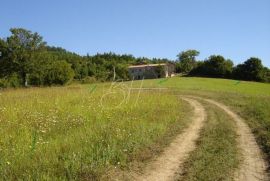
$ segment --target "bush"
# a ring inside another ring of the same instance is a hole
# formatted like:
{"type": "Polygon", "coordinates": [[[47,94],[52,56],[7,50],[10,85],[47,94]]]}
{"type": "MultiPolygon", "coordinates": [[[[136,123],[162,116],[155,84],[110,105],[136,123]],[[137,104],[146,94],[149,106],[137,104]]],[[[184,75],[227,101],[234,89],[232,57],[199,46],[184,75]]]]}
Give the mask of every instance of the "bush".
{"type": "Polygon", "coordinates": [[[34,85],[38,86],[47,85],[63,85],[71,81],[74,77],[74,72],[70,64],[65,61],[60,60],[56,60],[52,58],[46,54],[43,56],[39,56],[35,57],[35,62],[32,67],[34,67],[28,75],[27,78],[28,82],[29,80],[29,85],[34,85]]]}
{"type": "Polygon", "coordinates": [[[28,77],[29,85],[34,85],[39,86],[44,85],[44,81],[46,72],[45,70],[47,69],[45,69],[41,66],[38,68],[37,68],[30,73],[28,77]]]}
{"type": "Polygon", "coordinates": [[[73,69],[72,69],[70,64],[65,61],[56,61],[51,64],[51,67],[50,67],[46,70],[44,84],[47,85],[62,85],[66,84],[71,81],[74,77],[74,73],[73,69]]]}
{"type": "Polygon", "coordinates": [[[5,79],[0,79],[0,88],[6,88],[7,87],[7,83],[5,79]]]}
{"type": "Polygon", "coordinates": [[[91,84],[96,82],[96,79],[97,78],[88,76],[84,78],[81,80],[81,83],[86,84],[91,84]]]}
{"type": "Polygon", "coordinates": [[[23,84],[23,80],[20,78],[21,77],[17,75],[19,74],[14,74],[16,73],[13,74],[7,78],[7,81],[8,87],[12,87],[14,88],[21,87],[23,84]]]}
{"type": "Polygon", "coordinates": [[[5,78],[0,79],[0,87],[3,88],[11,87],[16,88],[21,87],[23,84],[23,82],[21,78],[15,73],[14,73],[9,76],[5,78]]]}

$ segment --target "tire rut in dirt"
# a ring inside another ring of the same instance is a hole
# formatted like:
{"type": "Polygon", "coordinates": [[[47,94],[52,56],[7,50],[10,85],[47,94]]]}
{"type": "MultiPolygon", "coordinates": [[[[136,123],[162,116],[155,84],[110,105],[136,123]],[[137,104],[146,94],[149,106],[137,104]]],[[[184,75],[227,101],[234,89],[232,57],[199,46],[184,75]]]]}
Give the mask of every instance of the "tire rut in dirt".
{"type": "Polygon", "coordinates": [[[206,118],[206,114],[203,106],[197,101],[193,99],[187,98],[181,98],[188,102],[194,109],[194,114],[192,118],[193,121],[188,128],[185,129],[182,134],[178,135],[170,144],[159,157],[154,160],[147,165],[144,171],[144,174],[135,177],[134,180],[156,181],[159,180],[165,181],[168,180],[174,180],[175,176],[179,173],[179,169],[183,164],[188,157],[189,153],[195,149],[196,145],[196,141],[199,137],[199,133],[204,124],[206,118]]]}
{"type": "Polygon", "coordinates": [[[240,169],[235,173],[234,179],[237,181],[265,181],[269,180],[269,175],[267,172],[267,164],[263,157],[262,151],[260,149],[255,139],[255,138],[250,129],[243,119],[235,113],[228,107],[216,101],[209,99],[193,96],[188,96],[188,97],[205,101],[218,107],[225,112],[230,116],[231,116],[236,123],[237,129],[237,134],[239,135],[238,142],[238,143],[242,157],[242,161],[240,165],[240,169]]]}

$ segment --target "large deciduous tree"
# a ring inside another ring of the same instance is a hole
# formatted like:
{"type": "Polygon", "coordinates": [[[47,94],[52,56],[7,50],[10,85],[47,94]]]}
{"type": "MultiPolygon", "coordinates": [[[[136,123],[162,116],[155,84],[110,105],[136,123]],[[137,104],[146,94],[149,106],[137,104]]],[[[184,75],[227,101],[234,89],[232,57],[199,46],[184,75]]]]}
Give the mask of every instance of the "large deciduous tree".
{"type": "Polygon", "coordinates": [[[195,50],[186,50],[188,51],[183,51],[177,55],[178,59],[179,62],[177,66],[178,72],[187,73],[189,73],[195,66],[196,68],[197,61],[196,63],[196,58],[200,53],[199,51],[195,50]]]}
{"type": "Polygon", "coordinates": [[[26,78],[28,73],[30,73],[31,69],[33,69],[33,54],[44,49],[46,42],[44,42],[42,37],[37,33],[33,33],[30,31],[20,28],[12,28],[11,30],[10,28],[11,36],[6,39],[6,54],[7,58],[5,63],[7,64],[11,64],[9,72],[10,73],[14,72],[20,74],[18,75],[22,78],[23,82],[26,82],[26,78]]]}
{"type": "Polygon", "coordinates": [[[3,86],[7,87],[12,86],[12,87],[26,85],[46,85],[59,84],[63,85],[73,79],[74,75],[74,71],[71,67],[71,65],[75,65],[75,63],[80,67],[84,66],[84,68],[78,69],[79,78],[88,75],[86,62],[78,62],[82,59],[80,56],[67,52],[63,49],[51,48],[47,46],[43,39],[38,33],[34,33],[30,31],[20,28],[11,28],[11,35],[5,39],[0,39],[0,79],[6,84],[3,86]]]}

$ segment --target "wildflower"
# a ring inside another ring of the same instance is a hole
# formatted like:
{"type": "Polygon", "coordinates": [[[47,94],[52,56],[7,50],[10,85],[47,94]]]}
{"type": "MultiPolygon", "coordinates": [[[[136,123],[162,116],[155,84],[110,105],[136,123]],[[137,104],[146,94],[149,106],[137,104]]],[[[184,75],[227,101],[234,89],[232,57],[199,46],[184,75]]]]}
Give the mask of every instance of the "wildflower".
{"type": "Polygon", "coordinates": [[[46,133],[46,130],[41,130],[42,133],[46,133]]]}
{"type": "Polygon", "coordinates": [[[9,165],[12,164],[8,161],[6,162],[8,166],[9,165]]]}

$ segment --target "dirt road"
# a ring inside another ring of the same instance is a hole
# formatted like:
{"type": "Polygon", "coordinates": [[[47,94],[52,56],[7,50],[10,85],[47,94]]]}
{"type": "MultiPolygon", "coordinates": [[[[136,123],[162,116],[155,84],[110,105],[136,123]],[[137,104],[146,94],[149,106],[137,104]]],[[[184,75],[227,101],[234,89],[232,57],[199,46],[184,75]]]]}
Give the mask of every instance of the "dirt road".
{"type": "MultiPolygon", "coordinates": [[[[255,138],[250,129],[243,119],[236,114],[226,106],[220,103],[213,100],[199,98],[218,107],[224,111],[230,116],[231,116],[236,123],[237,129],[237,134],[239,135],[238,139],[238,143],[240,150],[241,148],[242,159],[242,163],[240,164],[240,168],[235,175],[235,180],[240,181],[256,181],[267,180],[269,179],[267,173],[267,164],[265,160],[263,158],[262,153],[257,143],[256,142],[255,138]]],[[[196,97],[191,97],[194,98],[196,97]]]]}
{"type": "Polygon", "coordinates": [[[181,166],[187,158],[188,154],[195,149],[195,142],[199,137],[199,131],[203,126],[206,119],[206,114],[204,109],[202,105],[197,101],[193,99],[187,98],[182,98],[186,101],[194,108],[194,114],[192,119],[193,121],[188,128],[185,129],[182,134],[176,137],[170,145],[164,151],[158,158],[148,164],[145,170],[143,175],[137,177],[135,180],[155,181],[159,180],[162,181],[173,180],[178,172],[179,174],[179,167],[181,170],[181,166]]]}
{"type": "Polygon", "coordinates": [[[194,113],[192,119],[193,121],[188,128],[185,129],[182,134],[178,135],[164,151],[161,155],[152,161],[147,164],[143,174],[134,176],[132,180],[159,181],[164,181],[175,180],[181,172],[181,168],[188,157],[189,153],[195,149],[196,145],[195,143],[199,136],[200,131],[203,126],[206,119],[207,115],[203,106],[200,102],[206,102],[211,104],[219,108],[226,113],[235,121],[238,137],[238,146],[240,150],[242,158],[239,168],[234,175],[234,180],[239,181],[264,181],[269,180],[269,176],[267,172],[267,164],[263,157],[262,152],[256,142],[255,138],[250,129],[243,119],[232,111],[230,108],[216,101],[199,97],[191,96],[181,96],[181,98],[189,103],[194,109],[194,113]]]}

